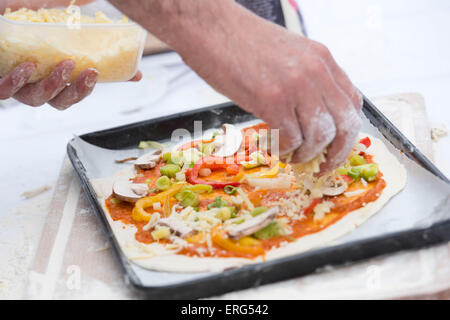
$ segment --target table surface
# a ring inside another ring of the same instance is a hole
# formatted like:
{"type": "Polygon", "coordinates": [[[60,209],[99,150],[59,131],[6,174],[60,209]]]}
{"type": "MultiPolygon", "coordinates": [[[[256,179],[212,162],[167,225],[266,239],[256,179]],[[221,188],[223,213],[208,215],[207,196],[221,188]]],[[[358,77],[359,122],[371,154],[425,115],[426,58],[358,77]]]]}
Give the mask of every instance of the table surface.
{"type": "MultiPolygon", "coordinates": [[[[407,0],[367,2],[352,0],[335,1],[329,0],[305,0],[300,3],[310,37],[326,44],[360,90],[368,96],[376,96],[402,92],[420,92],[425,98],[430,121],[450,125],[450,110],[447,106],[446,93],[450,87],[450,19],[450,1],[407,0]]],[[[73,135],[209,105],[225,101],[225,97],[217,93],[185,66],[175,53],[145,58],[142,62],[141,69],[146,76],[140,84],[101,84],[90,97],[78,105],[64,112],[60,112],[49,107],[31,108],[12,101],[0,103],[0,114],[3,121],[0,127],[0,139],[2,154],[0,161],[1,191],[3,196],[0,217],[20,205],[27,204],[21,193],[28,190],[54,184],[61,166],[67,142],[73,135]]],[[[435,156],[445,174],[450,175],[450,158],[449,137],[441,141],[435,156]]],[[[1,234],[1,243],[7,235],[1,234]]]]}

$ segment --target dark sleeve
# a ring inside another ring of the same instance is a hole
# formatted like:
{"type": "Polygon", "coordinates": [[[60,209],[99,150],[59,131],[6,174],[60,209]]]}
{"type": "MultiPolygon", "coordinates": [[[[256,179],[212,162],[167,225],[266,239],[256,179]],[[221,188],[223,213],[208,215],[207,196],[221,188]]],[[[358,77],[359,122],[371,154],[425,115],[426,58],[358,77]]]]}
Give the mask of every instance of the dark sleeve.
{"type": "Polygon", "coordinates": [[[239,3],[245,7],[259,16],[278,24],[285,27],[285,21],[281,5],[280,0],[235,0],[239,3]]]}

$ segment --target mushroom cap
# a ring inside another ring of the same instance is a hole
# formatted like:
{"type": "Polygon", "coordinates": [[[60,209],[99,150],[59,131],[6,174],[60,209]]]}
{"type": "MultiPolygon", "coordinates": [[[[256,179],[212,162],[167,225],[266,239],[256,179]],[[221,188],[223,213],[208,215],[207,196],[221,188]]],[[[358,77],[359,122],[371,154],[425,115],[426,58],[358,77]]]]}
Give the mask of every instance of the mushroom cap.
{"type": "Polygon", "coordinates": [[[228,235],[230,239],[234,240],[238,240],[243,237],[254,233],[265,227],[271,223],[278,213],[280,209],[278,205],[270,208],[265,212],[257,216],[242,223],[236,227],[231,230],[228,235]]]}
{"type": "Polygon", "coordinates": [[[185,225],[181,222],[177,220],[169,218],[163,218],[158,221],[157,224],[163,226],[169,227],[174,234],[182,238],[184,238],[190,235],[195,232],[195,230],[185,225]]]}
{"type": "Polygon", "coordinates": [[[232,156],[239,150],[243,140],[243,136],[241,130],[235,126],[231,124],[223,124],[222,128],[225,134],[216,136],[217,142],[220,142],[215,146],[219,149],[213,155],[224,157],[232,156]],[[220,137],[223,136],[223,138],[220,137]]]}
{"type": "Polygon", "coordinates": [[[154,168],[161,159],[162,157],[162,150],[156,150],[149,153],[145,154],[137,159],[136,159],[134,164],[135,168],[140,169],[150,169],[154,168]]]}
{"type": "Polygon", "coordinates": [[[325,182],[321,189],[321,191],[323,195],[334,196],[340,195],[346,191],[348,187],[348,185],[343,179],[339,178],[335,178],[329,177],[325,182]]]}
{"type": "Polygon", "coordinates": [[[133,203],[137,201],[141,198],[147,195],[148,191],[148,186],[145,184],[136,184],[129,180],[116,180],[113,185],[113,193],[114,197],[123,201],[133,203]]]}

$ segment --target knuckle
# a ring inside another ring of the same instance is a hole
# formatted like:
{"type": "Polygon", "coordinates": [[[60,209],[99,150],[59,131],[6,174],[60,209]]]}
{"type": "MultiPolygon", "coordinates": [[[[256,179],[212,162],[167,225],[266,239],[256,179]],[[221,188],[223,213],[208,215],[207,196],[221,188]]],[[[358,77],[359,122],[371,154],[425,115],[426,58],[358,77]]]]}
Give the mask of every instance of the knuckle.
{"type": "Polygon", "coordinates": [[[288,86],[302,87],[306,85],[308,78],[303,69],[301,68],[294,68],[296,69],[291,69],[288,74],[287,79],[289,81],[288,86]]]}
{"type": "Polygon", "coordinates": [[[363,98],[361,93],[356,89],[355,90],[354,101],[356,101],[356,107],[358,111],[362,109],[363,103],[363,98]]]}
{"type": "Polygon", "coordinates": [[[342,121],[341,122],[339,126],[338,124],[338,134],[342,137],[347,141],[350,141],[350,139],[352,143],[355,137],[358,133],[360,129],[362,124],[362,120],[359,116],[355,109],[354,111],[348,113],[348,117],[342,121]]]}
{"type": "Polygon", "coordinates": [[[288,136],[286,137],[280,133],[281,136],[279,146],[280,146],[280,150],[282,153],[286,153],[294,151],[300,148],[303,144],[303,140],[301,136],[300,137],[296,137],[288,136]]]}
{"type": "Polygon", "coordinates": [[[307,63],[307,67],[310,74],[315,75],[321,75],[326,73],[327,71],[326,67],[322,60],[320,58],[316,57],[311,57],[307,63]]]}
{"type": "Polygon", "coordinates": [[[43,105],[46,101],[44,101],[39,97],[33,96],[32,94],[28,93],[21,93],[20,90],[16,97],[15,98],[22,103],[33,107],[38,107],[43,105]]]}
{"type": "Polygon", "coordinates": [[[325,146],[332,142],[336,136],[337,132],[337,129],[333,118],[330,113],[326,112],[322,112],[319,117],[319,120],[317,128],[316,143],[321,144],[319,145],[325,146]]]}
{"type": "MultiPolygon", "coordinates": [[[[278,123],[280,131],[279,132],[279,145],[280,149],[284,152],[288,152],[293,151],[297,149],[302,145],[304,141],[297,122],[290,119],[285,119],[280,123],[278,123]]],[[[271,122],[268,123],[272,126],[271,122]]]]}
{"type": "Polygon", "coordinates": [[[269,105],[276,106],[281,104],[284,98],[284,91],[281,86],[277,85],[271,85],[265,90],[265,94],[264,96],[265,102],[269,104],[269,105]]]}
{"type": "Polygon", "coordinates": [[[327,46],[324,45],[324,44],[317,42],[315,42],[312,47],[313,51],[313,52],[326,61],[328,61],[331,57],[331,53],[327,46]]]}

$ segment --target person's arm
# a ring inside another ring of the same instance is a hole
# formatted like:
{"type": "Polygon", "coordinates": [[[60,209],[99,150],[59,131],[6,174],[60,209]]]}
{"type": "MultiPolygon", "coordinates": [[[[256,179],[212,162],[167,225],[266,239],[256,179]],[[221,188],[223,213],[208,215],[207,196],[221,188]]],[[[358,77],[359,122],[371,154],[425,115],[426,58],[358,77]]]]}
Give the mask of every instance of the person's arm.
{"type": "Polygon", "coordinates": [[[125,14],[165,42],[180,54],[186,63],[217,90],[227,96],[243,108],[267,122],[271,127],[280,129],[280,151],[285,152],[295,150],[293,161],[305,162],[313,158],[328,146],[327,162],[320,168],[324,171],[334,168],[345,160],[355,140],[361,124],[360,111],[362,102],[360,94],[337,64],[325,46],[316,42],[292,33],[255,15],[232,0],[108,0],[125,14]]]}

